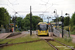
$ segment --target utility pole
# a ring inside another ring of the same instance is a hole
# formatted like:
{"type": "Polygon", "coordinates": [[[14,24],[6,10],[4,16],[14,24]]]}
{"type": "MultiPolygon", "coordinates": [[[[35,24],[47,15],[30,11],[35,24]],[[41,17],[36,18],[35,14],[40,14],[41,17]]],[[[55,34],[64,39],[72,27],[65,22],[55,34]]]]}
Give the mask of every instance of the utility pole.
{"type": "Polygon", "coordinates": [[[62,24],[62,39],[64,35],[64,30],[63,32],[64,28],[64,22],[63,24],[64,20],[64,18],[65,17],[61,16],[62,20],[61,18],[62,24]]]}
{"type": "Polygon", "coordinates": [[[32,17],[31,6],[30,7],[30,37],[32,34],[32,17]]]}

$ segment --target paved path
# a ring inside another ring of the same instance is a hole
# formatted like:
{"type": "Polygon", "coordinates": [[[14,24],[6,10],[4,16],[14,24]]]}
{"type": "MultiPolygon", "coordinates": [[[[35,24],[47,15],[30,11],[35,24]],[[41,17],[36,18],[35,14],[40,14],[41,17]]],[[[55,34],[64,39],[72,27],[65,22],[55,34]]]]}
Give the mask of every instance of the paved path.
{"type": "Polygon", "coordinates": [[[41,39],[54,39],[51,37],[41,37],[43,36],[39,37],[41,39]]]}
{"type": "Polygon", "coordinates": [[[75,35],[71,35],[72,39],[73,37],[72,42],[75,43],[75,35]]]}
{"type": "Polygon", "coordinates": [[[26,34],[21,33],[21,34],[14,36],[7,38],[10,39],[12,38],[13,39],[26,36],[26,34]]]}
{"type": "Polygon", "coordinates": [[[0,39],[4,39],[12,33],[1,33],[0,35],[0,39]]]}

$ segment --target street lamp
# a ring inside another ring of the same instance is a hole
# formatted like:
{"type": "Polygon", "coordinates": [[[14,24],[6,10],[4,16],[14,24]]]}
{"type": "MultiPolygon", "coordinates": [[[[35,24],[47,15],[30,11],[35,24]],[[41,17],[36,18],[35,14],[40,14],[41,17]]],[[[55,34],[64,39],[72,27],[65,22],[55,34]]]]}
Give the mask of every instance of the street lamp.
{"type": "Polygon", "coordinates": [[[50,18],[52,17],[47,17],[48,21],[49,33],[50,31],[50,27],[49,18],[50,18]]]}
{"type": "Polygon", "coordinates": [[[57,21],[58,23],[57,18],[57,10],[55,8],[54,12],[56,16],[55,15],[56,19],[56,30],[57,28],[57,21]]]}
{"type": "Polygon", "coordinates": [[[48,21],[49,24],[49,19],[52,17],[47,17],[48,21]]]}
{"type": "Polygon", "coordinates": [[[15,25],[16,23],[16,14],[18,14],[18,12],[15,12],[14,23],[14,29],[13,33],[16,29],[15,25]]]}
{"type": "Polygon", "coordinates": [[[62,20],[61,18],[62,24],[62,37],[63,39],[64,31],[63,33],[64,27],[64,18],[65,17],[61,16],[62,20]]]}
{"type": "Polygon", "coordinates": [[[9,17],[9,33],[10,31],[10,21],[12,17],[9,17]]]}
{"type": "MultiPolygon", "coordinates": [[[[70,25],[68,28],[69,36],[70,38],[70,25]]],[[[69,22],[69,16],[71,16],[67,13],[64,15],[68,15],[68,24],[69,22]]]]}

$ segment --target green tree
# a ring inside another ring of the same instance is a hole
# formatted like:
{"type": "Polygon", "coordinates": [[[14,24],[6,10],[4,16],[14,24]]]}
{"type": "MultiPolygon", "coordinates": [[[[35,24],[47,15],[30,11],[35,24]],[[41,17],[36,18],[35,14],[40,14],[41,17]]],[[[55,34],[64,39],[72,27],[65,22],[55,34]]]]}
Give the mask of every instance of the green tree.
{"type": "Polygon", "coordinates": [[[70,23],[71,23],[71,26],[75,25],[75,12],[72,16],[70,23]]]}
{"type": "Polygon", "coordinates": [[[61,21],[61,17],[57,18],[60,20],[58,21],[61,21]]]}
{"type": "Polygon", "coordinates": [[[61,17],[59,17],[55,19],[54,20],[55,23],[57,21],[55,20],[60,21],[61,21],[61,17]]]}
{"type": "MultiPolygon", "coordinates": [[[[22,28],[25,30],[31,29],[30,28],[30,14],[27,14],[25,18],[21,21],[24,21],[22,22],[23,26],[22,28]]],[[[32,16],[32,29],[34,29],[35,31],[36,27],[36,26],[38,23],[44,21],[38,16],[32,16]]]]}
{"type": "Polygon", "coordinates": [[[16,20],[16,24],[18,27],[22,27],[22,24],[21,26],[22,23],[21,24],[22,21],[23,20],[22,17],[17,17],[16,20]]]}
{"type": "Polygon", "coordinates": [[[22,27],[23,30],[27,30],[30,29],[30,14],[27,14],[26,16],[22,21],[23,26],[22,27]]]}
{"type": "Polygon", "coordinates": [[[64,26],[68,26],[70,21],[70,17],[68,16],[64,18],[64,26]]]}
{"type": "Polygon", "coordinates": [[[2,7],[0,9],[0,25],[5,25],[9,24],[10,16],[6,9],[2,7]]]}
{"type": "Polygon", "coordinates": [[[42,18],[41,18],[38,16],[32,16],[32,22],[34,31],[36,29],[36,25],[40,22],[43,22],[42,18]]]}
{"type": "Polygon", "coordinates": [[[12,21],[14,23],[16,23],[17,16],[13,16],[12,21]]]}

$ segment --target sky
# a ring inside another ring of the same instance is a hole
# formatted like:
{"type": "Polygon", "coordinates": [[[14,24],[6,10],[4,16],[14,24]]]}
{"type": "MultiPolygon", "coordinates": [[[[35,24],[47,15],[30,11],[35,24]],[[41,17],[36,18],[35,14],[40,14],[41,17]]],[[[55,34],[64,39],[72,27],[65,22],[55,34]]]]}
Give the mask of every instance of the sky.
{"type": "Polygon", "coordinates": [[[55,13],[52,12],[56,11],[58,16],[62,16],[60,15],[65,16],[65,12],[66,13],[70,14],[71,17],[72,15],[75,11],[75,0],[0,0],[0,7],[5,7],[11,16],[15,16],[15,14],[15,12],[18,12],[18,14],[16,14],[18,16],[20,16],[24,18],[26,15],[27,14],[28,14],[30,10],[30,5],[32,9],[32,14],[35,15],[37,15],[41,17],[42,18],[43,15],[43,21],[44,19],[44,21],[48,21],[47,18],[47,17],[51,17],[50,20],[50,21],[55,17],[55,13]],[[42,14],[43,14],[42,16],[41,14],[42,14]]]}

